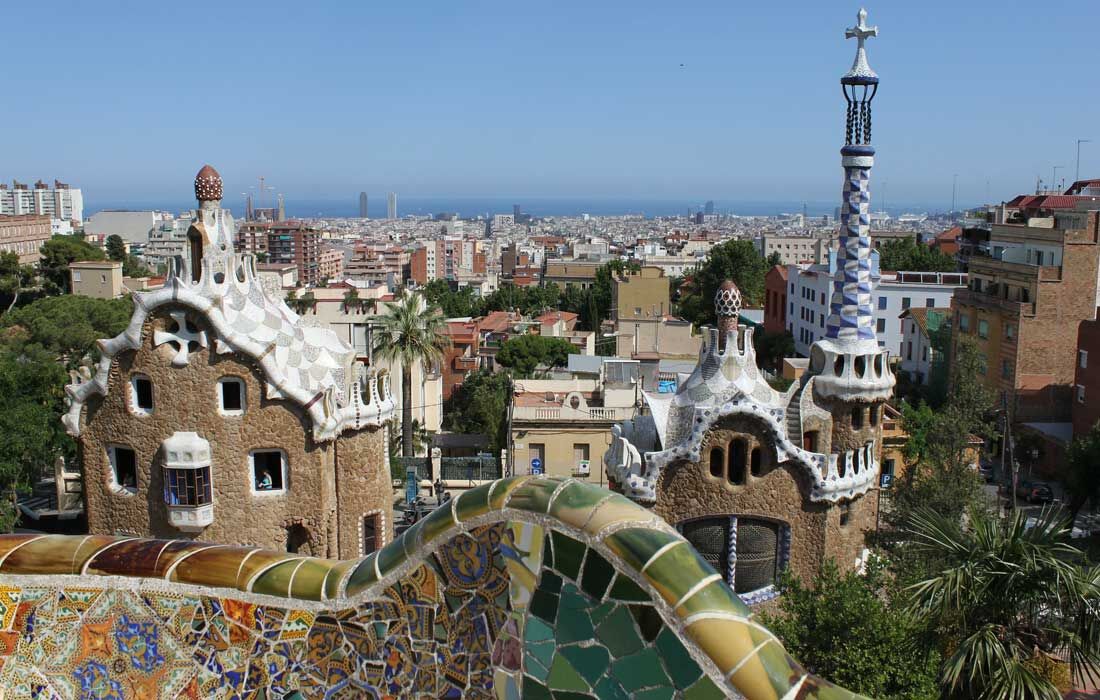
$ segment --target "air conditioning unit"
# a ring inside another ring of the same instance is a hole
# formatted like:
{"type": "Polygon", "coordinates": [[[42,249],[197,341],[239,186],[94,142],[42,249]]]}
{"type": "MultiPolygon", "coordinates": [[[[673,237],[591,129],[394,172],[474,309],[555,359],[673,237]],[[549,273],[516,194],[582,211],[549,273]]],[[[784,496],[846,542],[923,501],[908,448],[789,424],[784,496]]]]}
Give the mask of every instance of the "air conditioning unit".
{"type": "Polygon", "coordinates": [[[575,470],[575,474],[581,476],[588,476],[590,473],[590,460],[582,460],[578,462],[575,470]]]}

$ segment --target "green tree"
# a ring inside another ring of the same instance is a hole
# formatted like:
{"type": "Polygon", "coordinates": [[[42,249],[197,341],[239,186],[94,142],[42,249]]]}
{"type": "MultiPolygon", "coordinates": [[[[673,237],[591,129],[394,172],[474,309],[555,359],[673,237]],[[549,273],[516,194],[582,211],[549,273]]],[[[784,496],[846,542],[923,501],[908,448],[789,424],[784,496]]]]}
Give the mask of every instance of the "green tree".
{"type": "Polygon", "coordinates": [[[108,300],[76,295],[65,295],[53,297],[44,297],[4,315],[0,325],[6,329],[4,344],[17,349],[27,345],[38,345],[54,358],[71,367],[79,363],[86,354],[99,357],[95,343],[99,339],[114,337],[126,329],[132,314],[133,306],[130,297],[108,300]]]}
{"type": "Polygon", "coordinates": [[[508,406],[511,389],[511,379],[507,373],[496,373],[486,370],[478,370],[467,375],[461,385],[457,386],[444,408],[444,428],[450,431],[465,434],[483,434],[489,437],[491,451],[496,455],[508,444],[507,421],[508,406]]]}
{"type": "Polygon", "coordinates": [[[105,249],[108,259],[116,261],[124,261],[128,256],[125,243],[121,237],[116,234],[112,234],[105,240],[105,249]]]}
{"type": "Polygon", "coordinates": [[[575,347],[563,338],[526,334],[513,337],[503,343],[495,358],[498,363],[513,370],[517,378],[531,378],[539,366],[556,367],[565,366],[568,361],[568,355],[576,351],[575,347]]]}
{"type": "Polygon", "coordinates": [[[1100,504],[1100,423],[1096,423],[1086,434],[1073,440],[1069,447],[1065,464],[1062,471],[1061,478],[1066,493],[1069,497],[1070,523],[1075,522],[1078,514],[1084,505],[1091,501],[1094,506],[1100,504]]]}
{"type": "Polygon", "coordinates": [[[483,300],[475,296],[471,287],[463,287],[453,291],[448,281],[441,280],[433,280],[419,289],[429,304],[439,307],[446,318],[467,317],[473,317],[482,315],[483,300]]]}
{"type": "Polygon", "coordinates": [[[790,573],[781,578],[782,596],[778,599],[779,614],[762,614],[762,622],[778,636],[788,651],[811,671],[852,691],[871,697],[892,700],[921,700],[935,696],[939,654],[922,643],[917,622],[904,608],[904,602],[893,589],[880,561],[873,560],[864,576],[852,571],[841,575],[834,561],[828,559],[809,587],[790,573]]]}
{"type": "Polygon", "coordinates": [[[1017,510],[1005,522],[980,511],[972,511],[967,528],[959,520],[928,511],[914,513],[911,524],[912,545],[930,560],[942,562],[928,577],[909,587],[913,612],[921,617],[939,640],[945,656],[939,675],[943,694],[949,698],[1058,700],[1068,688],[1070,672],[1078,678],[1100,679],[1100,617],[1096,613],[1100,600],[1100,567],[1081,568],[1082,552],[1067,543],[1069,522],[1052,510],[1046,510],[1030,528],[1027,514],[1017,510]],[[1069,669],[1059,662],[1069,660],[1069,669]]]}
{"type": "Polygon", "coordinates": [[[681,300],[680,315],[698,325],[715,324],[716,318],[713,300],[720,284],[727,279],[734,281],[740,290],[745,306],[758,306],[763,302],[765,276],[769,268],[768,262],[761,256],[752,242],[745,240],[730,240],[712,248],[707,259],[692,276],[692,290],[681,300]]]}
{"type": "Polygon", "coordinates": [[[759,362],[766,368],[773,370],[778,370],[783,359],[795,356],[795,345],[793,336],[788,330],[781,333],[771,334],[764,332],[762,328],[757,328],[753,335],[753,343],[759,362]]]}
{"type": "Polygon", "coordinates": [[[774,267],[783,265],[782,261],[782,257],[778,251],[773,251],[766,259],[767,266],[769,270],[774,267]]]}
{"type": "Polygon", "coordinates": [[[9,313],[14,308],[19,299],[21,292],[34,282],[34,269],[20,263],[18,254],[11,252],[0,252],[0,294],[12,297],[6,309],[9,313]]]}
{"type": "Polygon", "coordinates": [[[957,270],[957,266],[955,258],[916,241],[914,236],[886,241],[879,247],[880,261],[880,268],[885,270],[904,271],[952,272],[957,270]]]}
{"type": "Polygon", "coordinates": [[[56,235],[44,243],[40,250],[39,271],[48,294],[64,294],[71,292],[68,265],[77,261],[104,260],[104,254],[102,250],[76,237],[61,235],[56,235]]]}
{"type": "Polygon", "coordinates": [[[133,255],[126,255],[123,261],[123,267],[122,271],[124,276],[133,278],[148,277],[153,276],[153,272],[133,255]]]}
{"type": "Polygon", "coordinates": [[[440,361],[446,348],[450,346],[450,339],[445,333],[445,322],[438,308],[427,304],[421,294],[413,293],[386,305],[384,312],[377,327],[373,351],[375,356],[400,366],[402,375],[402,455],[414,456],[412,388],[411,371],[414,364],[419,362],[427,368],[440,361]]]}

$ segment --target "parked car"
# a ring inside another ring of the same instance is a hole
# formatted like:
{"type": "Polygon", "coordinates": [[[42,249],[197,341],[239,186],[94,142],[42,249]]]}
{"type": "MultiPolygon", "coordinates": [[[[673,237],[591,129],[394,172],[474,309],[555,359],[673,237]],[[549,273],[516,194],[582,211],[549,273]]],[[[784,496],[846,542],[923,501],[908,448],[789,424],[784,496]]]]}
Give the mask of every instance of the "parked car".
{"type": "Polygon", "coordinates": [[[1050,503],[1053,499],[1053,491],[1047,483],[1039,481],[1032,481],[1024,480],[1017,483],[1016,495],[1029,503],[1050,503]]]}
{"type": "Polygon", "coordinates": [[[981,477],[988,483],[994,481],[994,467],[992,463],[984,463],[979,465],[978,470],[981,477]]]}

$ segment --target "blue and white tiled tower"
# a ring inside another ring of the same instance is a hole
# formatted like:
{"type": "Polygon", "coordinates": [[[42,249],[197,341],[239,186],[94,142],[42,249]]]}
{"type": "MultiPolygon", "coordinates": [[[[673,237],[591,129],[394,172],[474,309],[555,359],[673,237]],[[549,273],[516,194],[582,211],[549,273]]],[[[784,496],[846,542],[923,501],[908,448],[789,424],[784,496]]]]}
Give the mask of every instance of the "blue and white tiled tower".
{"type": "Polygon", "coordinates": [[[821,375],[816,388],[823,396],[848,400],[872,401],[885,399],[894,385],[886,351],[880,348],[876,335],[873,294],[874,285],[870,231],[870,174],[876,152],[871,144],[871,104],[879,85],[879,79],[868,63],[865,44],[867,39],[878,35],[878,28],[866,24],[867,11],[860,9],[856,26],[846,30],[846,37],[858,39],[857,52],[851,68],[840,80],[847,104],[845,144],[841,150],[844,179],[840,220],[840,244],[825,338],[817,342],[811,352],[811,368],[821,375]]]}

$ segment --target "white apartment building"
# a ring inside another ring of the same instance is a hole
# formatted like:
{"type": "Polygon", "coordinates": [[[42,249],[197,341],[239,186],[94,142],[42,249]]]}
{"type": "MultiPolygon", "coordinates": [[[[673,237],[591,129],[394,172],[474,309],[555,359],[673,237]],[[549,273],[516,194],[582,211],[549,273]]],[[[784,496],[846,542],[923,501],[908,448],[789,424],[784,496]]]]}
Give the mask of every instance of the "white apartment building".
{"type": "Polygon", "coordinates": [[[803,263],[818,264],[825,264],[828,260],[828,254],[838,239],[803,236],[781,236],[764,234],[754,240],[757,250],[766,259],[774,253],[778,253],[782,265],[794,265],[803,263]]]}
{"type": "Polygon", "coordinates": [[[83,202],[81,190],[55,180],[52,188],[40,180],[31,188],[16,181],[11,188],[5,183],[0,183],[0,215],[32,215],[47,216],[55,220],[68,221],[77,226],[83,225],[83,202]]]}
{"type": "Polygon", "coordinates": [[[932,345],[931,335],[947,322],[951,314],[950,308],[924,308],[912,307],[901,314],[902,332],[902,344],[899,356],[899,367],[902,372],[906,372],[915,384],[928,385],[933,365],[939,360],[932,345]]]}
{"type": "Polygon", "coordinates": [[[181,218],[179,219],[165,219],[151,229],[148,233],[148,240],[142,251],[142,259],[156,271],[161,264],[167,266],[169,259],[176,256],[187,257],[187,234],[191,221],[181,218]]]}
{"type": "MultiPolygon", "coordinates": [[[[954,290],[967,286],[967,275],[963,273],[915,272],[878,272],[878,253],[872,253],[872,273],[877,282],[872,294],[877,336],[880,347],[887,348],[894,357],[900,357],[902,352],[903,330],[899,317],[903,311],[914,307],[930,309],[950,307],[954,290]]],[[[787,327],[794,337],[796,353],[808,358],[811,344],[825,335],[836,257],[832,252],[828,265],[788,265],[788,292],[787,327]]]]}
{"type": "Polygon", "coordinates": [[[90,236],[101,236],[105,238],[111,235],[119,235],[126,242],[143,244],[149,239],[150,231],[169,215],[150,210],[132,211],[104,210],[93,214],[88,220],[85,226],[85,233],[90,236]]]}

